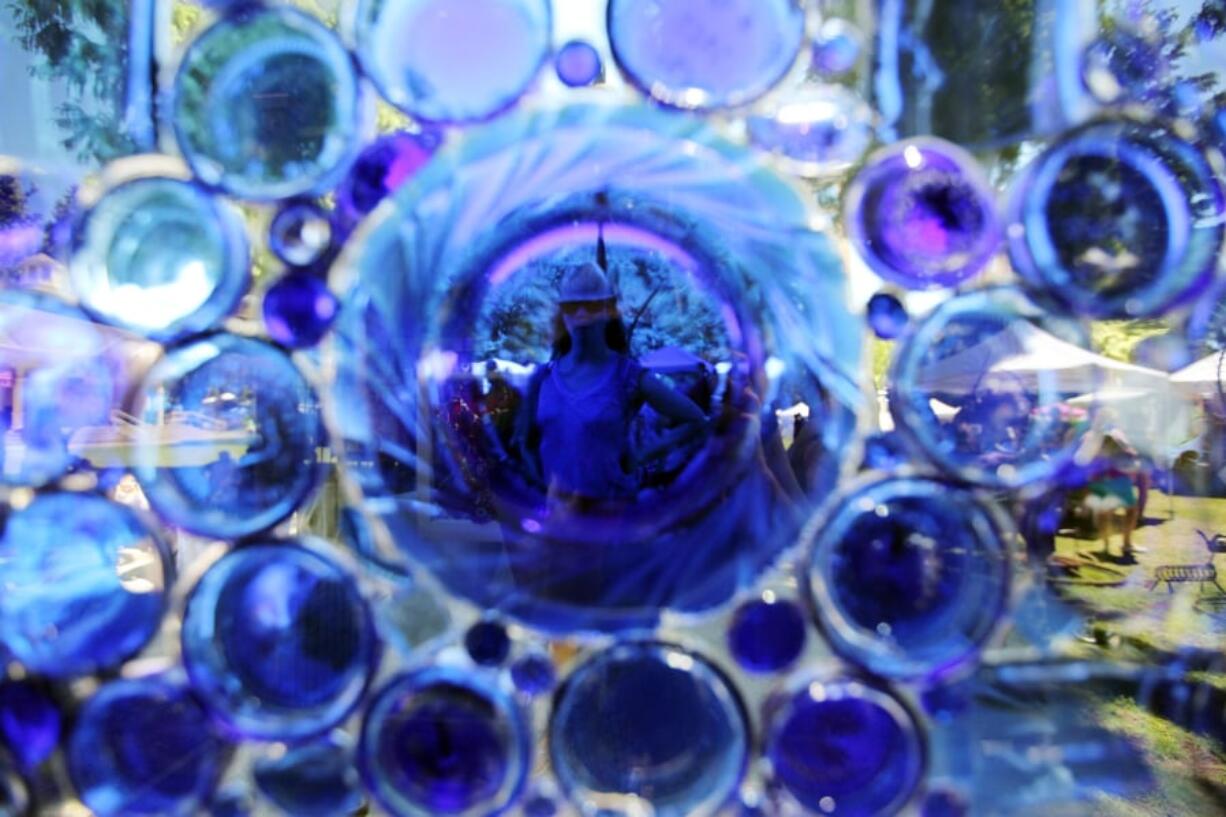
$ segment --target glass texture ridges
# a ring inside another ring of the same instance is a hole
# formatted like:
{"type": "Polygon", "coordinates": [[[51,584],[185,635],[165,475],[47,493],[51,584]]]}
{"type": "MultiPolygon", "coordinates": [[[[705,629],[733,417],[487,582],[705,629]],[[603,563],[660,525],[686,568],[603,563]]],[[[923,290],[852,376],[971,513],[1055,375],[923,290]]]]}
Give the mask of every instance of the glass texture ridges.
{"type": "Polygon", "coordinates": [[[164,544],[131,509],[95,495],[50,493],[39,496],[23,509],[9,512],[0,540],[0,582],[6,590],[0,597],[0,641],[29,671],[56,678],[74,677],[116,667],[139,651],[156,632],[166,607],[166,593],[173,576],[164,544]]]}
{"type": "Polygon", "coordinates": [[[740,665],[750,672],[765,673],[776,672],[792,664],[800,655],[805,643],[805,618],[798,605],[790,601],[771,598],[747,602],[738,607],[728,628],[728,642],[731,653],[740,665]]]}

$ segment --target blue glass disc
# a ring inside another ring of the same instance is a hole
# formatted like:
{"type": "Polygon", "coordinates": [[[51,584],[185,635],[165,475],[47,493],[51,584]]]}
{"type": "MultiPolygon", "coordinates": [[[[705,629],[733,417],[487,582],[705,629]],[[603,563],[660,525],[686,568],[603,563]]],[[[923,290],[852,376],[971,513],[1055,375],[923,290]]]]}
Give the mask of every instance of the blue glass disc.
{"type": "Polygon", "coordinates": [[[224,745],[211,730],[207,715],[183,685],[161,676],[134,680],[122,679],[108,683],[82,707],[67,746],[68,772],[80,798],[99,817],[190,817],[196,813],[215,786],[223,767],[224,745]]]}
{"type": "Polygon", "coordinates": [[[872,155],[848,188],[843,213],[852,244],[871,269],[883,278],[913,290],[953,286],[978,274],[997,251],[1000,235],[994,195],[972,156],[952,143],[933,138],[917,138],[895,144],[872,155]]]}
{"type": "Polygon", "coordinates": [[[599,53],[593,45],[583,40],[571,40],[557,50],[554,60],[556,73],[561,82],[570,87],[582,87],[599,81],[603,74],[603,66],[599,53]]]}
{"type": "Polygon", "coordinates": [[[898,812],[913,795],[920,782],[925,765],[925,749],[911,714],[890,694],[858,681],[808,682],[774,704],[766,733],[764,752],[771,762],[772,782],[811,813],[845,817],[888,817],[898,812]]]}
{"type": "Polygon", "coordinates": [[[614,58],[632,83],[660,103],[681,108],[700,109],[735,107],[755,100],[779,82],[792,66],[803,44],[805,20],[801,5],[790,0],[609,0],[606,26],[614,58]]]}
{"type": "Polygon", "coordinates": [[[366,712],[359,747],[359,766],[369,790],[394,817],[435,817],[440,814],[469,815],[497,814],[518,798],[531,763],[529,731],[523,714],[505,690],[486,676],[438,665],[393,678],[376,696],[366,712]]]}
{"type": "Polygon", "coordinates": [[[61,715],[57,705],[43,688],[31,682],[11,680],[0,683],[0,731],[4,743],[23,771],[32,771],[50,757],[57,747],[61,736],[61,715]]]}
{"type": "Polygon", "coordinates": [[[514,662],[510,669],[512,679],[517,689],[525,694],[533,696],[542,694],[552,689],[556,681],[556,673],[553,662],[548,655],[540,654],[530,654],[522,657],[514,662]]]}
{"type": "Polygon", "coordinates": [[[252,775],[260,792],[286,814],[295,817],[332,817],[355,814],[363,804],[360,780],[353,762],[353,752],[348,740],[326,739],[290,748],[281,755],[257,759],[252,766],[252,775]]]}
{"type": "Polygon", "coordinates": [[[813,70],[821,76],[833,78],[841,76],[854,69],[864,51],[865,39],[863,33],[848,21],[836,18],[827,20],[822,24],[812,43],[810,55],[813,70]]]}
{"type": "Polygon", "coordinates": [[[1067,133],[1028,166],[1011,202],[1008,248],[1015,270],[1041,296],[1070,311],[1098,318],[1133,318],[1159,314],[1201,293],[1211,280],[1223,239],[1226,199],[1211,164],[1196,146],[1161,124],[1121,118],[1096,121],[1067,133]]]}
{"type": "Polygon", "coordinates": [[[973,660],[986,640],[996,631],[1009,601],[1011,557],[997,516],[982,498],[946,483],[914,478],[889,478],[862,483],[838,498],[829,514],[801,541],[807,548],[807,584],[819,624],[831,645],[842,657],[878,675],[893,678],[913,678],[943,672],[973,660]]]}
{"type": "Polygon", "coordinates": [[[749,727],[739,699],[722,673],[700,656],[663,644],[630,642],[601,652],[576,669],[557,694],[549,728],[549,744],[553,768],[568,797],[585,813],[598,810],[604,805],[630,798],[645,800],[656,817],[705,817],[716,813],[735,793],[749,756],[749,727]]]}
{"type": "Polygon", "coordinates": [[[171,524],[208,536],[235,538],[260,532],[287,518],[315,487],[318,477],[317,450],[327,442],[318,405],[312,389],[286,355],[266,342],[220,333],[172,347],[152,369],[142,385],[138,410],[144,422],[137,432],[136,474],[152,507],[171,524]]]}
{"type": "Polygon", "coordinates": [[[549,0],[466,0],[462,4],[443,0],[360,0],[356,13],[356,49],[365,71],[388,102],[422,122],[459,123],[486,120],[514,104],[530,85],[549,55],[552,20],[549,0]]]}
{"type": "Polygon", "coordinates": [[[889,340],[896,338],[902,334],[906,327],[909,319],[906,309],[899,299],[892,294],[879,292],[873,295],[867,304],[866,315],[870,326],[878,338],[889,340]]]}
{"type": "Polygon", "coordinates": [[[336,298],[321,279],[311,271],[288,272],[265,292],[262,305],[265,327],[271,339],[289,348],[304,348],[317,344],[331,327],[339,305],[336,298]]]}
{"type": "Polygon", "coordinates": [[[793,602],[771,598],[751,601],[738,607],[729,626],[728,637],[730,651],[740,665],[751,672],[774,672],[785,668],[798,658],[805,644],[805,619],[799,607],[793,602]]]}
{"type": "Polygon", "coordinates": [[[352,577],[323,553],[324,543],[268,541],[241,545],[212,565],[193,589],[184,614],[181,633],[184,661],[193,687],[217,716],[238,734],[261,739],[296,740],[328,730],[346,716],[360,701],[374,672],[379,650],[372,616],[352,577]]]}
{"type": "Polygon", "coordinates": [[[363,116],[357,74],[352,58],[334,34],[317,19],[291,7],[248,6],[214,24],[190,44],[176,75],[172,107],[175,133],[181,151],[196,176],[207,185],[219,187],[241,199],[270,200],[325,191],[337,182],[358,150],[363,116]]]}
{"type": "Polygon", "coordinates": [[[83,308],[99,320],[156,340],[167,341],[206,330],[234,311],[248,286],[248,244],[239,212],[194,183],[166,177],[142,177],[117,184],[93,203],[76,231],[70,268],[71,280],[83,308]]]}
{"type": "Polygon", "coordinates": [[[851,90],[839,85],[805,85],[783,94],[766,112],[750,115],[746,121],[748,138],[754,146],[778,157],[788,172],[807,177],[826,177],[840,174],[852,167],[873,144],[873,112],[860,96],[851,90]]]}
{"type": "Polygon", "coordinates": [[[20,405],[0,409],[0,484],[39,487],[59,477],[72,466],[85,464],[94,451],[87,445],[90,434],[109,423],[110,411],[123,400],[121,376],[128,359],[120,334],[91,323],[86,314],[49,295],[15,289],[0,289],[0,335],[5,339],[0,354],[0,373],[20,405]]]}
{"type": "Polygon", "coordinates": [[[497,666],[505,660],[510,650],[510,640],[504,626],[494,621],[482,621],[474,624],[466,633],[464,639],[465,647],[471,658],[478,664],[488,666],[497,666]]]}
{"type": "Polygon", "coordinates": [[[117,666],[145,646],[159,626],[166,604],[166,590],[172,579],[170,561],[164,544],[133,510],[95,495],[52,493],[39,496],[25,508],[10,513],[0,539],[0,629],[0,641],[29,672],[58,678],[77,676],[117,666]]]}
{"type": "Polygon", "coordinates": [[[332,240],[332,227],[328,216],[322,208],[310,201],[289,201],[277,211],[269,227],[269,248],[278,259],[291,266],[304,267],[313,264],[320,259],[329,248],[332,240]]]}

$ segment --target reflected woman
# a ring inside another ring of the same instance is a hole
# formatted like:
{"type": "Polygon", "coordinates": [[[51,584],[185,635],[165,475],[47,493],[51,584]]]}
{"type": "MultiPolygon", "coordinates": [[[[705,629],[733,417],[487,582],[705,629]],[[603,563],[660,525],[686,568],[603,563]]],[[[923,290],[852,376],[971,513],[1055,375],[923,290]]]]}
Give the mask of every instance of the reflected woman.
{"type": "Polygon", "coordinates": [[[618,308],[616,295],[601,268],[589,262],[567,269],[561,280],[551,360],[534,374],[517,419],[516,439],[529,470],[546,488],[548,515],[570,516],[598,509],[614,510],[633,501],[639,488],[638,470],[645,463],[708,432],[708,420],[699,406],[629,356],[627,332],[618,308]],[[632,420],[645,403],[677,426],[648,450],[634,450],[631,430],[632,420]]]}

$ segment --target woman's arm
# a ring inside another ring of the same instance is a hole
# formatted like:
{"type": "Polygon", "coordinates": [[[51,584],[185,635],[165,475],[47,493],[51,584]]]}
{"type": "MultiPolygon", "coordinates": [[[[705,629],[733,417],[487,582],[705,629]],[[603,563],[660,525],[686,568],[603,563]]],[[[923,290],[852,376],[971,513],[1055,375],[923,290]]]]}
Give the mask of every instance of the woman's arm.
{"type": "Polygon", "coordinates": [[[639,392],[644,401],[662,416],[682,425],[662,435],[656,443],[647,449],[638,453],[635,459],[640,463],[652,460],[709,432],[711,423],[699,406],[688,397],[674,389],[656,374],[644,370],[639,382],[639,392]]]}

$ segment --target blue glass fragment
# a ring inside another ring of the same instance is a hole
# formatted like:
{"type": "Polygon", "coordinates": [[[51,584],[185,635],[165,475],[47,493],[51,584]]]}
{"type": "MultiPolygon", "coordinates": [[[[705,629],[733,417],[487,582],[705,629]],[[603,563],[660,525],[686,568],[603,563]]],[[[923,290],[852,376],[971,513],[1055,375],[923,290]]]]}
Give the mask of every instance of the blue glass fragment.
{"type": "Polygon", "coordinates": [[[195,814],[213,789],[222,770],[225,753],[224,745],[212,731],[206,714],[184,686],[162,675],[134,680],[123,679],[110,682],[86,702],[79,714],[67,747],[68,772],[80,798],[99,817],[189,817],[195,814]]]}
{"type": "Polygon", "coordinates": [[[61,734],[61,716],[58,706],[43,688],[31,682],[10,680],[0,683],[0,730],[5,745],[23,771],[29,773],[43,763],[57,748],[61,734]]]}
{"type": "Polygon", "coordinates": [[[557,52],[554,59],[556,73],[561,82],[570,87],[582,87],[599,81],[603,75],[603,65],[599,53],[593,45],[583,40],[573,40],[564,44],[557,52]]]}
{"type": "Polygon", "coordinates": [[[288,202],[278,210],[269,227],[269,248],[276,257],[289,266],[304,267],[314,264],[328,251],[333,237],[330,219],[323,209],[313,202],[297,200],[288,202]]]}
{"type": "Polygon", "coordinates": [[[289,348],[304,348],[317,344],[332,325],[339,305],[335,296],[318,276],[308,271],[289,272],[265,291],[262,308],[265,326],[271,339],[289,348]]]}
{"type": "Polygon", "coordinates": [[[799,657],[805,642],[805,619],[799,607],[794,602],[772,598],[750,601],[738,607],[729,626],[728,641],[731,653],[740,665],[751,672],[768,673],[784,669],[799,657]]]}
{"type": "Polygon", "coordinates": [[[172,579],[170,559],[164,544],[132,509],[91,494],[51,493],[38,496],[27,507],[9,513],[0,540],[0,612],[0,641],[31,672],[54,677],[70,677],[115,667],[141,649],[156,632],[166,606],[166,591],[172,579]]]}
{"type": "Polygon", "coordinates": [[[342,229],[349,230],[384,199],[411,178],[431,157],[441,142],[441,135],[433,130],[418,134],[399,132],[383,135],[363,149],[336,191],[336,214],[342,229]]]}
{"type": "Polygon", "coordinates": [[[523,714],[506,691],[487,677],[439,665],[393,678],[376,696],[366,712],[359,747],[359,763],[367,788],[394,817],[434,817],[439,814],[496,814],[511,804],[520,794],[531,762],[529,732],[523,714]]]}
{"type": "Polygon", "coordinates": [[[353,764],[352,747],[335,739],[329,739],[290,748],[280,755],[258,759],[253,765],[253,776],[259,791],[285,813],[294,817],[331,817],[356,813],[363,801],[357,770],[353,764]]]}
{"type": "Polygon", "coordinates": [[[867,304],[866,315],[870,326],[878,338],[891,340],[900,336],[906,328],[909,318],[905,307],[897,297],[889,293],[878,293],[873,295],[867,304]]]}
{"type": "Polygon", "coordinates": [[[295,740],[326,731],[345,717],[360,701],[374,672],[379,650],[372,615],[351,577],[323,553],[323,542],[247,542],[215,563],[198,582],[188,600],[182,624],[183,657],[192,685],[213,712],[236,733],[262,739],[295,740]]]}
{"type": "Polygon", "coordinates": [[[612,803],[643,799],[657,817],[709,816],[723,807],[736,791],[749,755],[749,727],[740,700],[722,673],[702,657],[666,644],[629,642],[601,652],[576,669],[558,692],[548,732],[552,766],[565,792],[581,811],[595,811],[612,803]]]}
{"type": "Polygon", "coordinates": [[[315,487],[319,476],[318,451],[327,442],[317,401],[310,386],[284,353],[264,342],[228,334],[216,334],[169,348],[142,383],[138,410],[144,422],[137,430],[136,475],[151,505],[167,522],[207,536],[235,538],[260,532],[287,518],[315,487]]]}
{"type": "Polygon", "coordinates": [[[530,696],[541,695],[552,689],[556,681],[556,673],[553,662],[546,654],[530,654],[520,658],[513,663],[510,670],[512,679],[517,689],[530,696]]]}
{"type": "Polygon", "coordinates": [[[486,666],[497,666],[506,660],[510,650],[510,640],[505,628],[499,623],[492,621],[482,621],[476,623],[469,628],[464,637],[465,647],[471,658],[478,664],[486,666]]]}
{"type": "Polygon", "coordinates": [[[839,77],[854,69],[864,51],[865,39],[863,33],[847,20],[834,18],[824,21],[813,41],[810,54],[812,69],[821,76],[832,78],[839,77]]]}

